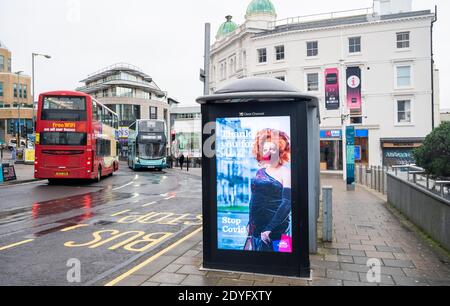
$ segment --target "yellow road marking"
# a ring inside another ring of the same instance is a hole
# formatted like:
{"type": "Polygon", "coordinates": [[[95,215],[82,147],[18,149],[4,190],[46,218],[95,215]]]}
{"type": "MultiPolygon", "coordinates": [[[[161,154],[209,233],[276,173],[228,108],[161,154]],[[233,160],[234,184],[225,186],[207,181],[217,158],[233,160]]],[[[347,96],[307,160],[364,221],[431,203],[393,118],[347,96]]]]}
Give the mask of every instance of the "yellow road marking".
{"type": "Polygon", "coordinates": [[[18,246],[34,241],[34,239],[30,239],[26,240],[19,242],[9,245],[2,247],[0,247],[0,251],[1,251],[12,248],[18,246]]]}
{"type": "Polygon", "coordinates": [[[156,201],[146,204],[145,204],[141,207],[147,207],[153,205],[157,203],[156,201]]]}
{"type": "Polygon", "coordinates": [[[112,216],[110,217],[114,217],[128,212],[132,210],[125,210],[120,212],[110,215],[112,216]]]}
{"type": "Polygon", "coordinates": [[[78,225],[77,225],[65,228],[60,231],[62,232],[66,232],[79,228],[89,226],[88,224],[80,224],[78,225]]]}
{"type": "Polygon", "coordinates": [[[140,264],[136,266],[131,269],[105,285],[106,286],[113,286],[134,273],[138,271],[147,265],[166,253],[180,244],[189,239],[200,232],[202,230],[202,226],[190,234],[184,237],[173,244],[162,250],[158,253],[149,258],[140,264]]]}

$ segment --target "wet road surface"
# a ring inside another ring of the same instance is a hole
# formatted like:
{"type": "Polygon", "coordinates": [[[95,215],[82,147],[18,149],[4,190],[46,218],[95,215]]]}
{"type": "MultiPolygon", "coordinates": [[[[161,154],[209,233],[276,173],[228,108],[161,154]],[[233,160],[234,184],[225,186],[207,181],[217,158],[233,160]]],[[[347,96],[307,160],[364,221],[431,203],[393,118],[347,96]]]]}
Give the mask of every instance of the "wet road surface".
{"type": "Polygon", "coordinates": [[[201,178],[192,175],[169,171],[161,172],[133,172],[121,164],[121,170],[112,177],[106,178],[99,183],[72,182],[58,185],[50,185],[45,181],[13,186],[0,186],[0,285],[103,285],[121,273],[198,228],[201,224],[201,178]],[[81,283],[76,282],[78,277],[72,268],[77,268],[79,263],[81,283]]]}

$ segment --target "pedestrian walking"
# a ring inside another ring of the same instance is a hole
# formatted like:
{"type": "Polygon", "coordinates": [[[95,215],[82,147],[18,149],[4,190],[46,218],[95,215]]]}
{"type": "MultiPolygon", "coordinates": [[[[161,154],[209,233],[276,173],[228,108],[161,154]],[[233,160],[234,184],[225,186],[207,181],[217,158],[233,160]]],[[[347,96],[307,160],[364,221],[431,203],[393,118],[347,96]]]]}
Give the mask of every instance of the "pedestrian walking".
{"type": "Polygon", "coordinates": [[[189,155],[187,155],[186,160],[186,166],[188,173],[189,171],[189,161],[190,163],[189,155]]]}
{"type": "Polygon", "coordinates": [[[183,170],[183,166],[185,159],[185,157],[182,153],[181,156],[179,158],[179,162],[181,170],[183,170]]]}

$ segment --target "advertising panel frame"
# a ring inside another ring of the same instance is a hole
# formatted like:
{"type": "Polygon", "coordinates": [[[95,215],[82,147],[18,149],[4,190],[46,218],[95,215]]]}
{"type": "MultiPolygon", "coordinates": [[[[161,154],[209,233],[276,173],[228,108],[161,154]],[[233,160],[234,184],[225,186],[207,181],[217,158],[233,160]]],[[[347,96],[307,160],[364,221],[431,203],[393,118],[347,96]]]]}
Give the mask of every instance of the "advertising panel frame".
{"type": "Polygon", "coordinates": [[[347,67],[346,72],[346,77],[347,99],[347,106],[349,110],[360,111],[362,107],[362,71],[361,67],[357,66],[350,66],[352,67],[347,67]]]}
{"type": "MultiPolygon", "coordinates": [[[[226,270],[303,277],[310,277],[309,246],[309,199],[308,164],[309,160],[308,151],[308,123],[307,112],[308,104],[299,99],[292,101],[274,101],[261,103],[256,101],[252,101],[244,103],[229,103],[217,101],[214,105],[202,104],[202,123],[203,127],[219,118],[260,117],[277,117],[290,116],[292,155],[291,159],[292,197],[292,253],[243,251],[231,250],[223,250],[218,248],[217,191],[217,159],[215,155],[211,158],[204,155],[202,160],[203,166],[203,180],[202,184],[203,190],[203,242],[204,246],[203,263],[204,268],[216,270],[226,270]]],[[[203,144],[211,143],[210,138],[215,132],[209,133],[205,131],[202,135],[203,144]]]]}
{"type": "Polygon", "coordinates": [[[328,110],[339,110],[340,108],[341,103],[340,90],[339,73],[339,69],[337,68],[326,68],[325,71],[325,108],[328,110]],[[329,79],[329,75],[334,75],[332,74],[336,74],[336,84],[329,84],[328,79],[329,79]]]}

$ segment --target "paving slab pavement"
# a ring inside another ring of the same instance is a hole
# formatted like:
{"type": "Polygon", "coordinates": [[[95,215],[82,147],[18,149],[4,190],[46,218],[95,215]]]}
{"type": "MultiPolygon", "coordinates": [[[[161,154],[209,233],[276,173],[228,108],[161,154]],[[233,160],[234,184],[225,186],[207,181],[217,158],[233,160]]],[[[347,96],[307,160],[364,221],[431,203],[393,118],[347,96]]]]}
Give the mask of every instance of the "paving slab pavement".
{"type": "Polygon", "coordinates": [[[335,177],[322,176],[322,185],[333,186],[334,240],[329,243],[320,242],[318,254],[311,255],[312,280],[287,277],[241,273],[209,271],[202,270],[202,232],[198,233],[153,261],[146,267],[134,273],[117,284],[123,286],[288,286],[450,286],[450,258],[447,253],[435,249],[402,222],[388,207],[384,199],[363,188],[357,187],[356,192],[346,192],[344,182],[335,177]],[[381,265],[381,278],[379,283],[371,283],[366,276],[370,268],[366,265],[370,259],[376,259],[381,265]]]}

